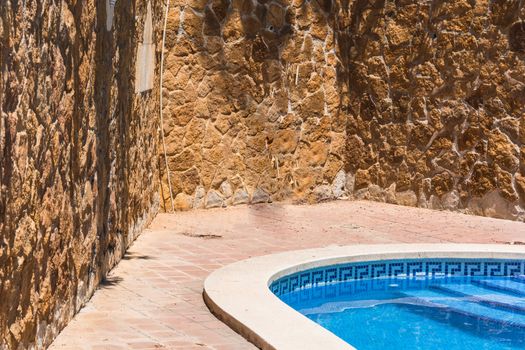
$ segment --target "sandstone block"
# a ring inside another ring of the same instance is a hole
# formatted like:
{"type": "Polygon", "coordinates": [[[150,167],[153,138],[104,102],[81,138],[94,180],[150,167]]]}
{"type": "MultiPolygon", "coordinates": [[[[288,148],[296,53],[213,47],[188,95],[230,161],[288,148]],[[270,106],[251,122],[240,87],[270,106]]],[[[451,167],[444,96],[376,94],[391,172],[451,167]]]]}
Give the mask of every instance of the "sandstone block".
{"type": "Polygon", "coordinates": [[[250,203],[249,202],[249,196],[246,190],[244,189],[238,189],[234,194],[232,200],[233,205],[237,205],[250,203]]]}
{"type": "Polygon", "coordinates": [[[211,208],[224,207],[225,203],[223,198],[219,193],[214,190],[209,190],[206,197],[205,207],[207,208],[211,208]]]}
{"type": "Polygon", "coordinates": [[[199,209],[204,208],[205,204],[206,191],[205,190],[202,186],[199,186],[195,191],[195,195],[193,201],[193,208],[195,209],[199,209]]]}
{"type": "Polygon", "coordinates": [[[418,205],[418,200],[417,196],[413,191],[409,190],[410,191],[397,192],[396,195],[396,202],[401,205],[414,207],[418,205]]]}
{"type": "Polygon", "coordinates": [[[332,187],[328,185],[322,185],[317,187],[316,187],[313,192],[316,201],[319,202],[330,200],[335,198],[333,193],[332,191],[332,187]]]}
{"type": "Polygon", "coordinates": [[[253,204],[263,203],[267,203],[271,201],[269,194],[264,190],[260,188],[257,188],[252,195],[251,202],[253,204]]]}
{"type": "Polygon", "coordinates": [[[174,200],[174,204],[175,210],[180,211],[185,211],[189,210],[193,208],[192,197],[184,193],[178,193],[174,200]]]}

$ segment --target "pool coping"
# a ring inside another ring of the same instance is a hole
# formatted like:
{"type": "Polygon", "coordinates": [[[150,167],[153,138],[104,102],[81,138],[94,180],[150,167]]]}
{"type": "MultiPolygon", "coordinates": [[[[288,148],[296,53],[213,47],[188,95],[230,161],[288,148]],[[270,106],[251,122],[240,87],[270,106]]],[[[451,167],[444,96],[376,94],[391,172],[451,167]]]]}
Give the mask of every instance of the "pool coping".
{"type": "Polygon", "coordinates": [[[356,350],[352,346],[285,304],[271,292],[269,287],[272,282],[282,277],[299,271],[331,265],[355,262],[363,262],[390,259],[446,258],[525,259],[525,247],[517,245],[467,244],[393,244],[391,245],[367,245],[331,246],[323,248],[293,251],[257,257],[237,262],[219,269],[208,276],[204,283],[203,298],[210,311],[218,318],[259,348],[263,349],[292,350],[302,349],[345,350],[356,350]]]}

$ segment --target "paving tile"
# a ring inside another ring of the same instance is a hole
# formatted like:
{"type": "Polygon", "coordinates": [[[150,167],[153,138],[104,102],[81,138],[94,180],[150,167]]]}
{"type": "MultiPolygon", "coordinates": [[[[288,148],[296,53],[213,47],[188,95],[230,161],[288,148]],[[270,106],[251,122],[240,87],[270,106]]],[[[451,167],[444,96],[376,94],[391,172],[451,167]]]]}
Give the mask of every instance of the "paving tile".
{"type": "Polygon", "coordinates": [[[112,287],[102,286],[87,305],[63,331],[52,345],[50,349],[177,349],[254,350],[253,346],[210,314],[202,300],[203,281],[210,272],[227,264],[250,257],[290,250],[337,245],[376,243],[444,243],[448,242],[467,243],[502,243],[525,240],[525,224],[453,213],[395,206],[381,203],[339,201],[310,206],[298,206],[283,204],[264,205],[194,211],[175,214],[160,214],[130,249],[126,257],[109,275],[117,281],[112,287]],[[208,234],[217,235],[221,238],[209,239],[196,237],[208,234]]]}

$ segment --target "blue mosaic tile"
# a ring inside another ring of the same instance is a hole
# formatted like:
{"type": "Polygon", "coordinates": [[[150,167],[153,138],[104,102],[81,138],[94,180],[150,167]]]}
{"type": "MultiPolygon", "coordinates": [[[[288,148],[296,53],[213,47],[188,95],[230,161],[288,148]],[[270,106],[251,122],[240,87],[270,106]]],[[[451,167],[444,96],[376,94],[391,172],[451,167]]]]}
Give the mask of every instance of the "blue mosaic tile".
{"type": "Polygon", "coordinates": [[[370,273],[369,275],[370,269],[370,265],[368,264],[364,265],[359,265],[355,266],[354,280],[355,279],[363,279],[370,278],[370,273]]]}
{"type": "MultiPolygon", "coordinates": [[[[338,274],[339,278],[338,282],[349,281],[354,279],[353,273],[354,267],[352,266],[343,266],[339,268],[338,269],[339,273],[338,274]]],[[[337,272],[336,275],[337,277],[337,272]]]]}
{"type": "Polygon", "coordinates": [[[338,281],[338,269],[336,268],[330,268],[330,267],[325,270],[325,282],[328,283],[336,282],[341,280],[340,278],[338,281]]]}
{"type": "Polygon", "coordinates": [[[313,271],[311,275],[311,280],[313,285],[316,286],[322,283],[325,283],[325,271],[323,270],[315,270],[317,271],[313,271]]]}
{"type": "MultiPolygon", "coordinates": [[[[362,288],[371,288],[369,283],[355,283],[351,285],[337,282],[347,282],[376,279],[372,284],[372,289],[383,290],[391,285],[392,281],[398,279],[395,283],[402,283],[409,287],[421,287],[425,282],[425,277],[442,278],[452,277],[503,276],[525,276],[525,261],[521,260],[465,259],[413,259],[411,260],[391,260],[351,263],[335,265],[298,272],[281,278],[271,284],[270,288],[272,292],[278,296],[300,290],[305,292],[300,293],[299,298],[311,298],[309,290],[316,290],[309,287],[321,285],[334,286],[325,289],[325,294],[341,295],[364,291],[362,288]]],[[[313,297],[324,297],[330,295],[314,295],[313,297]]]]}
{"type": "Polygon", "coordinates": [[[393,262],[389,264],[389,276],[393,277],[397,277],[399,275],[406,274],[406,264],[403,262],[393,262]]]}
{"type": "Polygon", "coordinates": [[[482,265],[484,265],[480,262],[467,262],[463,265],[465,266],[464,274],[468,276],[483,276],[484,271],[483,273],[482,265]]]}
{"type": "Polygon", "coordinates": [[[490,276],[504,276],[504,267],[502,263],[494,262],[489,262],[485,264],[486,268],[486,270],[485,275],[490,276]]]}
{"type": "Polygon", "coordinates": [[[444,264],[444,262],[438,261],[428,261],[426,264],[426,269],[425,271],[427,276],[435,276],[439,274],[446,274],[444,264]]]}
{"type": "Polygon", "coordinates": [[[452,262],[448,262],[444,263],[445,267],[445,274],[449,276],[462,276],[463,274],[463,267],[461,262],[456,262],[450,261],[452,262]]]}
{"type": "Polygon", "coordinates": [[[505,269],[504,274],[508,276],[521,276],[525,273],[523,263],[517,262],[507,262],[503,264],[505,269]]]}

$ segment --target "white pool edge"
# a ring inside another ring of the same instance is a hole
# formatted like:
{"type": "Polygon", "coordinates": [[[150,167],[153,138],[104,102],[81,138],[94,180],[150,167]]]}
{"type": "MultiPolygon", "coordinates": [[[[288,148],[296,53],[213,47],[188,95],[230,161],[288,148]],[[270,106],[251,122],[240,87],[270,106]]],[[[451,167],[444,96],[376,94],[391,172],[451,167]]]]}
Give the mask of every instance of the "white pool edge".
{"type": "Polygon", "coordinates": [[[399,259],[430,258],[472,258],[495,259],[525,259],[525,246],[513,245],[459,244],[397,244],[395,245],[368,245],[334,246],[323,248],[287,252],[248,259],[231,264],[214,272],[205,280],[203,296],[206,304],[214,315],[259,348],[264,349],[291,350],[349,350],[354,348],[333,334],[285,304],[269,290],[269,285],[275,280],[298,271],[331,265],[351,262],[399,259]]]}

